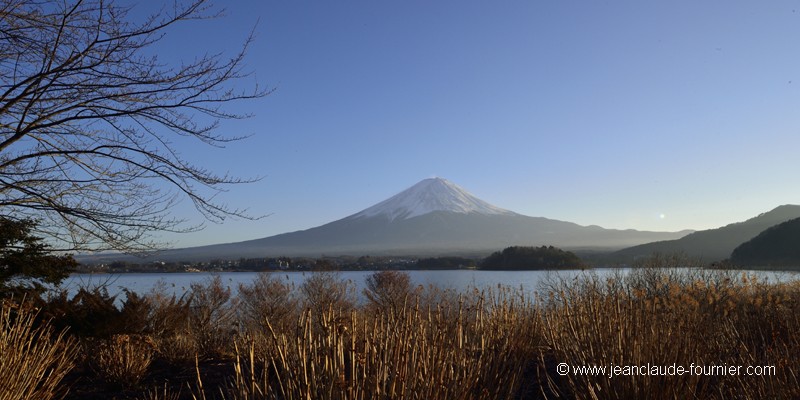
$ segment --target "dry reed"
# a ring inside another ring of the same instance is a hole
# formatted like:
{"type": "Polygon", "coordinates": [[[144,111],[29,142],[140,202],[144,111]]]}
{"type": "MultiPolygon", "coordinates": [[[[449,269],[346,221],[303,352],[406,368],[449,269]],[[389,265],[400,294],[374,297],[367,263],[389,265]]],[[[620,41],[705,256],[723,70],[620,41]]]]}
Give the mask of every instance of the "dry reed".
{"type": "Polygon", "coordinates": [[[785,285],[766,285],[745,276],[739,280],[732,274],[655,269],[633,274],[622,281],[618,277],[604,280],[592,275],[563,285],[544,304],[544,336],[550,350],[542,354],[542,363],[550,364],[548,389],[553,398],[557,395],[581,399],[605,399],[646,398],[656,399],[715,398],[798,398],[798,380],[794,371],[800,352],[796,335],[800,323],[798,319],[797,287],[790,289],[785,285]],[[563,362],[570,366],[680,365],[731,366],[776,366],[776,374],[767,376],[724,375],[706,376],[694,374],[650,376],[633,375],[616,376],[569,373],[563,376],[552,372],[552,363],[563,362]]]}
{"type": "MultiPolygon", "coordinates": [[[[625,275],[582,275],[575,279],[552,281],[531,298],[520,289],[472,290],[460,293],[435,287],[412,289],[401,274],[385,274],[372,280],[367,305],[354,304],[351,284],[330,273],[297,288],[306,298],[295,297],[285,284],[265,276],[251,287],[245,287],[242,313],[235,314],[229,291],[218,281],[195,287],[185,299],[149,297],[152,305],[146,326],[157,346],[156,355],[176,365],[195,358],[197,381],[182,398],[242,400],[267,399],[364,399],[368,398],[443,399],[567,398],[574,399],[721,399],[800,398],[800,379],[797,373],[800,352],[800,284],[762,282],[749,275],[680,268],[680,258],[663,257],[625,275]],[[775,366],[775,373],[757,376],[736,375],[616,376],[556,373],[558,362],[572,366],[647,365],[734,365],[775,366]],[[229,381],[216,376],[203,383],[199,359],[209,354],[219,354],[218,362],[234,364],[229,381]]],[[[0,399],[54,397],[59,382],[75,357],[74,344],[60,335],[51,338],[48,328],[32,328],[32,314],[4,309],[0,394],[17,381],[41,391],[27,397],[0,395],[0,399]],[[40,381],[34,367],[48,366],[50,381],[40,381]],[[15,369],[14,380],[1,375],[15,369]],[[13,359],[25,365],[6,367],[13,359]]],[[[116,348],[119,371],[133,368],[125,358],[132,346],[116,336],[106,344],[109,352],[116,348]]],[[[182,396],[163,387],[146,393],[148,399],[176,399],[182,396]]],[[[144,376],[146,367],[131,375],[144,376]]]]}
{"type": "Polygon", "coordinates": [[[137,386],[145,376],[152,361],[154,350],[154,343],[148,336],[116,335],[101,342],[97,347],[93,361],[93,366],[96,372],[100,376],[108,383],[112,385],[129,388],[137,386]]]}
{"type": "MultiPolygon", "coordinates": [[[[268,335],[247,338],[239,343],[235,364],[235,374],[230,386],[221,392],[224,399],[299,399],[316,398],[339,399],[388,398],[411,399],[451,399],[455,398],[504,399],[514,395],[522,383],[525,352],[518,351],[525,345],[523,330],[530,305],[511,295],[509,290],[496,294],[480,292],[471,304],[464,298],[456,304],[440,304],[435,308],[420,309],[418,302],[369,318],[354,311],[344,314],[331,307],[319,316],[314,316],[309,308],[299,319],[295,332],[276,332],[267,320],[268,335]],[[454,322],[443,316],[449,313],[456,316],[454,322]]],[[[206,398],[206,392],[199,390],[195,398],[206,398]]]]}
{"type": "Polygon", "coordinates": [[[64,397],[67,389],[60,386],[62,379],[73,368],[73,361],[77,355],[77,347],[74,340],[65,336],[63,332],[55,335],[47,324],[37,326],[35,321],[36,315],[35,311],[21,306],[14,306],[4,303],[0,309],[0,400],[44,400],[64,397]]]}

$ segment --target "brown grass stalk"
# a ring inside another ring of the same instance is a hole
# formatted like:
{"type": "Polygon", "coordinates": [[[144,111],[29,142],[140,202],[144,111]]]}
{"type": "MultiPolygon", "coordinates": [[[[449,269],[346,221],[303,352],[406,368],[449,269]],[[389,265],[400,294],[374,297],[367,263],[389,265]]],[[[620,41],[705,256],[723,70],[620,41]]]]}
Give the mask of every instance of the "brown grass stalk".
{"type": "Polygon", "coordinates": [[[60,385],[65,375],[72,369],[77,350],[75,341],[65,336],[64,331],[56,335],[47,324],[37,326],[35,322],[36,313],[23,307],[12,307],[4,303],[0,310],[0,400],[44,400],[64,397],[68,389],[60,385]]]}

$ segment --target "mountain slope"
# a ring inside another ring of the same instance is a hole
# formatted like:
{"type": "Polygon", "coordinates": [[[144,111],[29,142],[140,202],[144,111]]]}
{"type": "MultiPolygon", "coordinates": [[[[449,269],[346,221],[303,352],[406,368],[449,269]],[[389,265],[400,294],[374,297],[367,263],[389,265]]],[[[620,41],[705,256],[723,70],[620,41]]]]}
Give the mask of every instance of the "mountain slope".
{"type": "Polygon", "coordinates": [[[723,260],[729,257],[734,249],[741,244],[751,239],[768,228],[794,218],[800,217],[800,205],[782,205],[768,212],[742,222],[730,224],[719,228],[694,232],[676,240],[662,241],[640,245],[618,251],[612,257],[617,260],[631,261],[639,257],[649,256],[655,252],[666,253],[683,252],[690,256],[699,257],[708,262],[723,260]]]}
{"type": "Polygon", "coordinates": [[[492,205],[474,196],[462,188],[443,178],[430,178],[422,181],[390,198],[349,217],[349,219],[382,216],[392,221],[396,219],[407,219],[437,211],[442,211],[467,214],[502,215],[516,215],[512,212],[492,205]]]}
{"type": "Polygon", "coordinates": [[[631,230],[611,230],[593,226],[586,227],[569,222],[521,215],[492,205],[472,195],[461,187],[441,178],[424,180],[388,199],[347,217],[314,228],[249,241],[164,251],[154,258],[164,261],[252,258],[256,257],[384,254],[399,255],[442,255],[468,252],[487,253],[511,246],[551,245],[570,248],[603,248],[616,249],[652,241],[679,238],[688,232],[646,232],[631,230]]]}
{"type": "Polygon", "coordinates": [[[769,228],[748,241],[735,248],[731,255],[731,261],[737,265],[753,267],[760,266],[791,266],[796,267],[800,266],[800,218],[795,218],[769,228]]]}

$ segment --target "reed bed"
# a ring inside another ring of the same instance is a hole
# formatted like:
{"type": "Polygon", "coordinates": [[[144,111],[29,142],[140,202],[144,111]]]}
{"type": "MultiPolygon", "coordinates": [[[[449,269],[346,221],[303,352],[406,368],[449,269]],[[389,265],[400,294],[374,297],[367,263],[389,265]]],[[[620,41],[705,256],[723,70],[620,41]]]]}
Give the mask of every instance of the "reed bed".
{"type": "Polygon", "coordinates": [[[543,317],[544,336],[549,350],[541,354],[543,363],[563,362],[571,366],[649,365],[666,366],[775,366],[775,375],[749,376],[742,374],[679,374],[651,376],[634,375],[610,377],[606,375],[549,373],[549,388],[553,395],[579,399],[607,399],[646,398],[657,399],[798,398],[800,383],[796,374],[800,349],[797,336],[800,288],[795,284],[766,284],[746,275],[739,276],[727,272],[689,274],[685,271],[679,274],[669,270],[643,270],[623,279],[613,278],[605,280],[590,276],[563,286],[549,297],[543,317]]]}
{"type": "Polygon", "coordinates": [[[25,302],[21,305],[4,301],[0,309],[0,400],[44,400],[62,398],[68,389],[60,385],[62,380],[72,367],[77,354],[76,341],[62,333],[54,333],[48,324],[36,324],[37,311],[26,306],[25,302]]]}
{"type": "MultiPolygon", "coordinates": [[[[800,335],[800,284],[763,282],[749,275],[728,272],[646,266],[628,274],[602,277],[590,274],[567,280],[552,280],[533,293],[504,287],[458,292],[436,288],[412,287],[401,273],[378,273],[368,284],[365,303],[354,302],[351,284],[332,274],[296,289],[267,274],[245,287],[241,298],[232,298],[218,280],[195,286],[187,297],[176,299],[156,290],[130,303],[145,316],[135,324],[117,324],[98,330],[111,336],[87,340],[101,345],[117,362],[108,364],[118,382],[127,387],[128,399],[210,400],[299,399],[641,399],[800,399],[800,335]],[[561,362],[571,366],[742,366],[773,366],[773,373],[750,376],[743,374],[682,374],[662,375],[559,373],[561,362]],[[153,370],[153,365],[173,367],[180,382],[153,370]],[[136,332],[118,331],[136,325],[136,332]]],[[[43,391],[26,398],[49,398],[64,392],[58,381],[77,360],[73,338],[54,334],[48,323],[36,328],[32,314],[4,309],[2,318],[4,347],[0,355],[1,374],[14,369],[15,381],[0,376],[0,382],[27,382],[28,387],[43,391]]],[[[62,321],[76,321],[87,332],[87,322],[75,319],[61,303],[62,321]]],[[[0,385],[14,393],[29,389],[0,385]]],[[[104,304],[108,301],[86,301],[80,304],[104,304]]],[[[131,315],[124,305],[119,315],[131,315]]]]}
{"type": "Polygon", "coordinates": [[[233,384],[223,393],[225,399],[301,399],[314,398],[337,399],[393,398],[402,399],[504,399],[512,397],[521,384],[524,359],[518,350],[523,343],[521,318],[528,306],[506,298],[507,292],[503,291],[488,305],[482,292],[473,304],[468,304],[463,297],[457,305],[442,305],[423,307],[417,302],[402,307],[399,311],[370,317],[353,311],[344,315],[331,307],[316,319],[311,310],[306,310],[300,318],[295,332],[289,334],[275,331],[267,321],[268,335],[248,338],[243,341],[237,356],[233,384]],[[455,321],[444,317],[449,312],[454,312],[455,321]],[[446,310],[450,306],[457,306],[457,310],[446,310]]]}

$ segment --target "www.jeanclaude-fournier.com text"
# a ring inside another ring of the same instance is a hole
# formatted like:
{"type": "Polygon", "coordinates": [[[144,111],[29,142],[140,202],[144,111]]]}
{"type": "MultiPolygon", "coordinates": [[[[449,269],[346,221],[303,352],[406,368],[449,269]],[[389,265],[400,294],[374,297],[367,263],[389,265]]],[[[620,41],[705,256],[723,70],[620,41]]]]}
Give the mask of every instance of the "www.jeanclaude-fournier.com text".
{"type": "Polygon", "coordinates": [[[577,375],[604,376],[611,378],[619,376],[680,376],[684,375],[707,376],[773,376],[777,373],[774,365],[757,366],[730,365],[726,364],[714,365],[705,365],[692,363],[687,366],[678,364],[664,365],[645,364],[641,365],[618,365],[614,364],[602,365],[570,365],[566,363],[559,363],[556,368],[557,374],[566,375],[570,374],[577,375]]]}

